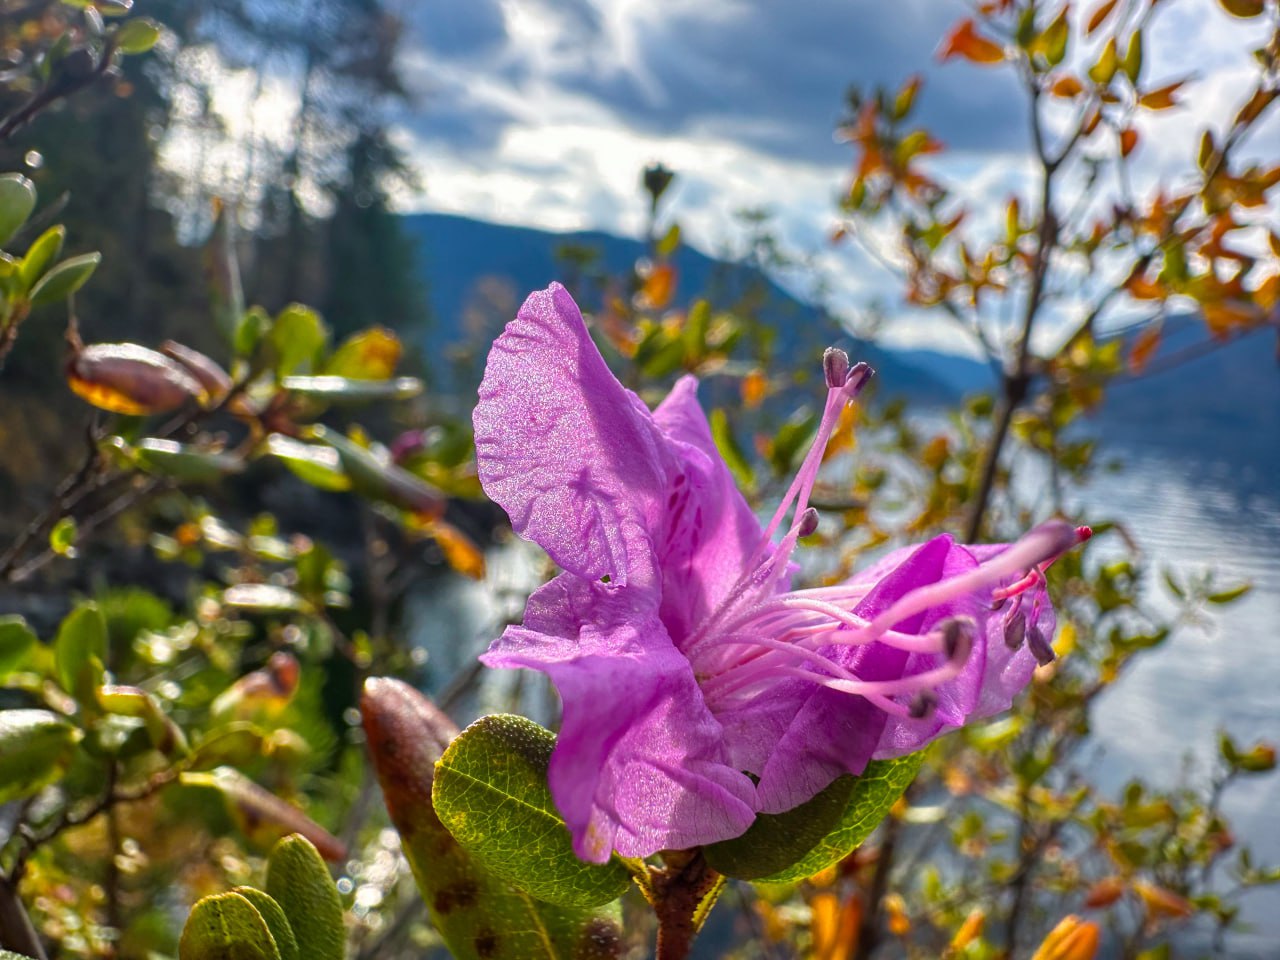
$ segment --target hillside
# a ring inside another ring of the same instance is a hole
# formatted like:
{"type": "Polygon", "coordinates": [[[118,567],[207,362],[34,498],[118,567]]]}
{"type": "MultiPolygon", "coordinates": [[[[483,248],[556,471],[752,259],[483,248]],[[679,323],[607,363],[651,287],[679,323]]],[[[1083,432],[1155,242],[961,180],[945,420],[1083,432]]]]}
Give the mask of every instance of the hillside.
{"type": "MultiPolygon", "coordinates": [[[[494,224],[445,214],[419,214],[406,217],[405,225],[417,244],[432,310],[432,322],[424,341],[425,352],[442,388],[463,393],[473,388],[479,377],[479,363],[488,344],[528,292],[559,279],[582,296],[588,309],[594,305],[592,284],[576,279],[560,253],[566,246],[594,251],[599,258],[589,272],[623,273],[645,252],[642,242],[598,232],[555,233],[524,227],[494,224]]],[[[947,379],[899,354],[854,339],[821,311],[801,302],[751,268],[718,261],[686,245],[676,253],[680,296],[707,295],[717,304],[727,304],[756,282],[766,291],[759,315],[777,331],[776,350],[777,361],[793,369],[806,362],[815,362],[825,346],[837,344],[876,367],[881,396],[905,395],[918,402],[943,403],[956,399],[960,393],[947,379]]]]}

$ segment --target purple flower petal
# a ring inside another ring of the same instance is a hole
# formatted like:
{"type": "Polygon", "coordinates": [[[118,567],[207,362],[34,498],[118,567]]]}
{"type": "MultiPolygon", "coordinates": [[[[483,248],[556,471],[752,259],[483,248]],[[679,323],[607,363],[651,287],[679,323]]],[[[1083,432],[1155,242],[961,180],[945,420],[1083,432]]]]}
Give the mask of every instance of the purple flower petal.
{"type": "Polygon", "coordinates": [[[717,450],[705,416],[697,400],[697,379],[687,376],[680,379],[654,413],[654,419],[670,442],[680,469],[667,500],[665,527],[658,546],[663,582],[662,619],[678,645],[720,603],[742,575],[747,562],[762,540],[762,529],[717,450]]]}
{"type": "Polygon", "coordinates": [[[646,610],[641,591],[616,591],[563,573],[531,596],[524,626],[509,628],[482,659],[490,666],[535,668],[550,676],[563,701],[563,721],[548,775],[552,794],[573,836],[575,852],[585,860],[603,863],[614,849],[624,856],[644,857],[662,849],[687,848],[741,835],[754,819],[754,789],[750,779],[726,763],[723,730],[705,705],[688,661],[676,650],[652,608],[646,610]]]}
{"type": "Polygon", "coordinates": [[[555,284],[531,295],[492,346],[473,417],[479,475],[487,495],[506,510],[517,533],[538,543],[563,568],[595,582],[606,577],[616,586],[624,586],[632,576],[654,577],[650,529],[657,523],[666,491],[669,452],[645,405],[613,377],[588,333],[577,306],[562,286],[555,284]]]}

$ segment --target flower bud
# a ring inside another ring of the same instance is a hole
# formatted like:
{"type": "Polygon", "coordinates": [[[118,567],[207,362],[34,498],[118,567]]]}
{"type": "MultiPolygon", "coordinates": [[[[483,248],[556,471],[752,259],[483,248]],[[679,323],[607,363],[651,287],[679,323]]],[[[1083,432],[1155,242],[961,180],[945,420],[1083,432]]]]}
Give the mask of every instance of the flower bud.
{"type": "Polygon", "coordinates": [[[66,373],[71,390],[91,404],[107,411],[129,415],[145,415],[172,411],[193,400],[203,402],[208,396],[201,383],[182,366],[162,354],[132,343],[94,344],[76,351],[67,364],[66,373]]]}

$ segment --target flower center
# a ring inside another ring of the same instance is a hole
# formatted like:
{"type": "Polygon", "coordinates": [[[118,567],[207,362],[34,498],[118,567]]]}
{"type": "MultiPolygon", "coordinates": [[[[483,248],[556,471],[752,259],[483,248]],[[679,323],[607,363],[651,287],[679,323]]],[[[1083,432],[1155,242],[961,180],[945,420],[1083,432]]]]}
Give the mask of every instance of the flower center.
{"type": "Polygon", "coordinates": [[[937,703],[936,687],[957,676],[967,663],[981,626],[970,617],[947,617],[924,633],[901,632],[894,627],[972,595],[980,598],[985,610],[999,616],[1004,643],[1017,649],[1024,641],[1041,664],[1054,658],[1051,646],[1036,625],[1045,570],[1059,555],[1092,535],[1087,527],[1075,528],[1056,520],[1035,528],[1013,545],[966,572],[910,589],[870,619],[853,613],[873,585],[845,585],[789,591],[781,587],[798,540],[817,529],[817,511],[807,506],[824,454],[844,405],[854,398],[873,373],[864,362],[851,367],[844,352],[832,349],[823,356],[829,391],[816,438],[735,586],[688,638],[684,646],[711,710],[741,705],[781,677],[798,677],[820,686],[865,699],[893,716],[927,717],[937,703]],[[836,650],[876,643],[915,655],[916,672],[890,679],[865,679],[832,658],[836,650]],[[790,512],[793,520],[778,544],[772,539],[790,512]]]}

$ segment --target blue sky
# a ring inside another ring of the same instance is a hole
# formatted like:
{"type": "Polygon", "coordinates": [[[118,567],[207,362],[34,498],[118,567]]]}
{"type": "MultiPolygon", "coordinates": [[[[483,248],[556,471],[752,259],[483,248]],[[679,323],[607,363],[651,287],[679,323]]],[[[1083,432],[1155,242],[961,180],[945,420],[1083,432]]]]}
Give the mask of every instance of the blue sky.
{"type": "MultiPolygon", "coordinates": [[[[1015,92],[1007,72],[957,63],[938,65],[932,56],[940,37],[966,6],[951,0],[555,0],[420,0],[403,8],[410,29],[403,67],[420,104],[399,134],[424,179],[425,193],[405,199],[406,206],[554,229],[596,228],[638,236],[646,215],[637,180],[644,164],[660,160],[680,173],[669,206],[690,241],[708,252],[731,250],[739,236],[732,215],[743,208],[768,208],[784,242],[816,263],[836,311],[854,320],[875,300],[892,319],[884,328],[888,342],[959,349],[965,346],[940,322],[901,310],[893,277],[852,250],[832,250],[825,241],[835,224],[835,200],[846,183],[850,152],[832,137],[848,85],[896,84],[914,71],[927,76],[919,116],[950,148],[936,173],[957,183],[979,211],[1000,219],[1009,192],[1028,190],[1031,172],[1023,110],[1006,107],[1015,92]]],[[[1185,109],[1153,117],[1141,130],[1139,192],[1192,156],[1201,126],[1221,122],[1252,78],[1246,41],[1262,27],[1230,20],[1212,0],[1165,0],[1148,41],[1146,77],[1171,80],[1193,72],[1199,79],[1185,109]]],[[[1274,122],[1259,143],[1262,151],[1280,147],[1274,122]]],[[[795,275],[790,283],[803,290],[808,275],[795,275]]],[[[1095,6],[1076,4],[1077,17],[1095,6]]]]}

